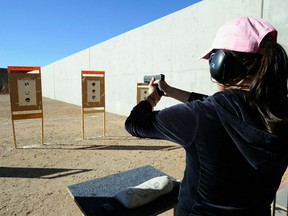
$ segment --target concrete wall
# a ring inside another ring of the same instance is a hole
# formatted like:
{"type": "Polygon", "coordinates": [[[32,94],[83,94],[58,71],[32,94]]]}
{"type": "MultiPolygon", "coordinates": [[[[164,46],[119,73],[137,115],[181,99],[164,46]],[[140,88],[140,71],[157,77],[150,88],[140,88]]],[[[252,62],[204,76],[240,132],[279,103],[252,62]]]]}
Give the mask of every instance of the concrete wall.
{"type": "MultiPolygon", "coordinates": [[[[105,70],[105,77],[106,111],[113,113],[127,116],[136,102],[136,83],[142,82],[144,74],[165,74],[167,82],[171,85],[190,91],[212,94],[216,90],[214,84],[210,80],[207,61],[196,59],[209,48],[217,30],[223,23],[233,18],[244,15],[264,18],[273,24],[279,31],[279,42],[287,46],[288,40],[286,36],[288,32],[288,5],[287,0],[204,0],[196,4],[113,38],[53,63],[42,68],[42,80],[43,96],[81,106],[81,85],[80,74],[81,70],[105,70]]],[[[164,98],[155,108],[163,108],[178,103],[172,99],[164,98]]]]}

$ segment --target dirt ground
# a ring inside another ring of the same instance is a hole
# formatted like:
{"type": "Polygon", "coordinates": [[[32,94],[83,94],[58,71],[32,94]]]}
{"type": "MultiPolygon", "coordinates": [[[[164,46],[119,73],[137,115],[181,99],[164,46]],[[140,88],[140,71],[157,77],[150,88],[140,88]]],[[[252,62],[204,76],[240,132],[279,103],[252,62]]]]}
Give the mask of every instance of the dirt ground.
{"type": "MultiPolygon", "coordinates": [[[[41,144],[41,119],[15,121],[17,149],[14,145],[12,127],[9,95],[0,95],[0,184],[0,216],[11,216],[77,216],[82,214],[68,191],[67,186],[146,165],[150,165],[178,179],[182,179],[185,163],[184,150],[174,143],[164,141],[134,138],[127,133],[124,128],[125,116],[120,116],[106,112],[106,136],[103,138],[103,114],[85,115],[85,138],[82,140],[82,128],[81,107],[45,98],[43,99],[44,127],[44,145],[41,144]]],[[[173,216],[173,211],[162,213],[161,216],[173,216]]],[[[282,182],[286,184],[286,174],[282,182]]]]}
{"type": "MultiPolygon", "coordinates": [[[[45,98],[43,99],[44,131],[44,145],[41,144],[41,119],[35,119],[15,121],[17,148],[14,148],[9,95],[0,95],[0,173],[0,216],[7,216],[37,215],[42,216],[77,216],[82,214],[69,193],[67,186],[78,183],[146,165],[150,165],[178,179],[182,178],[185,163],[184,150],[172,142],[133,138],[124,129],[125,116],[120,116],[106,112],[106,136],[103,138],[103,114],[85,115],[85,139],[82,138],[81,107],[45,98]]],[[[171,210],[160,215],[172,215],[171,210]]]]}

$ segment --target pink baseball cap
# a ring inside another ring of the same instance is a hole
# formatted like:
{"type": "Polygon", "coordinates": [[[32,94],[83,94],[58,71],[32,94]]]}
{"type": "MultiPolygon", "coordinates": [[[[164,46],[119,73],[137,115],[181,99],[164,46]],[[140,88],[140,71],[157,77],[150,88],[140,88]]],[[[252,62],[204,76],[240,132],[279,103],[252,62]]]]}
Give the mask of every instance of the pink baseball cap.
{"type": "Polygon", "coordinates": [[[265,36],[269,34],[270,38],[268,39],[275,41],[277,40],[277,30],[270,24],[265,20],[259,18],[255,18],[244,16],[232,20],[223,25],[218,31],[214,40],[211,48],[199,58],[208,59],[213,50],[228,50],[241,52],[254,53],[261,53],[262,49],[260,46],[261,41],[265,36]]]}

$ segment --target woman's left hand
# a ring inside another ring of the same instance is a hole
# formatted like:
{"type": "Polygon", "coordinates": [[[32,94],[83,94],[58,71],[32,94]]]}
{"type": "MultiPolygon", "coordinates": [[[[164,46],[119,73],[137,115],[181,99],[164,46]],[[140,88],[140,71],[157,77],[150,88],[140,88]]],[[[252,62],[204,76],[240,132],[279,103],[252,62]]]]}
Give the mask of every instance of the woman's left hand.
{"type": "Polygon", "coordinates": [[[152,105],[150,106],[155,107],[160,100],[161,98],[161,94],[160,96],[157,89],[158,87],[156,82],[155,84],[155,80],[156,79],[152,78],[149,84],[149,96],[145,99],[152,105]]]}

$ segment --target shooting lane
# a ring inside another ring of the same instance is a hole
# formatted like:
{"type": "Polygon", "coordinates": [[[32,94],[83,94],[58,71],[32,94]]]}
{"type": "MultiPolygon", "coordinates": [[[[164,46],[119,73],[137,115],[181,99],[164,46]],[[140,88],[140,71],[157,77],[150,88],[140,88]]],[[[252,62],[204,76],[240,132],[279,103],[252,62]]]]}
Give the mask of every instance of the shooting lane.
{"type": "Polygon", "coordinates": [[[37,66],[36,67],[22,66],[8,66],[8,71],[9,89],[10,95],[11,115],[13,132],[14,142],[15,148],[17,148],[16,135],[14,121],[30,119],[36,119],[40,118],[42,127],[42,146],[44,143],[44,135],[43,112],[42,98],[41,75],[41,68],[37,66]]]}
{"type": "Polygon", "coordinates": [[[82,70],[81,72],[82,88],[82,137],[84,140],[85,136],[85,114],[102,113],[103,113],[103,135],[105,138],[106,134],[106,124],[105,103],[105,71],[92,71],[82,70]]]}

